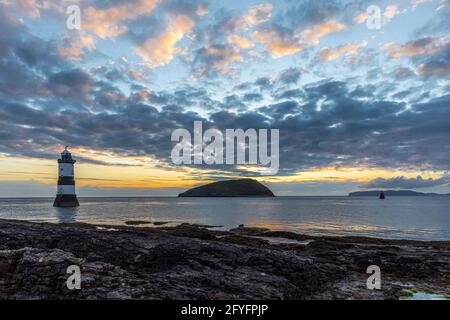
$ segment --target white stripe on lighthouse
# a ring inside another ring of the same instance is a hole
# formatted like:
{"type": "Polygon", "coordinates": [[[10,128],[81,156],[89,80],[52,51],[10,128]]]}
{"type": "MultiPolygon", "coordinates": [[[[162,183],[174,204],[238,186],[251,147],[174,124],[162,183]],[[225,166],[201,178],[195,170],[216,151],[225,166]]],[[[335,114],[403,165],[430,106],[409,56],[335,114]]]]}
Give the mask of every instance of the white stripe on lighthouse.
{"type": "Polygon", "coordinates": [[[74,176],[74,167],[72,163],[59,163],[59,176],[74,176]]]}
{"type": "Polygon", "coordinates": [[[73,185],[58,185],[57,190],[57,194],[74,195],[75,195],[75,186],[73,185]]]}

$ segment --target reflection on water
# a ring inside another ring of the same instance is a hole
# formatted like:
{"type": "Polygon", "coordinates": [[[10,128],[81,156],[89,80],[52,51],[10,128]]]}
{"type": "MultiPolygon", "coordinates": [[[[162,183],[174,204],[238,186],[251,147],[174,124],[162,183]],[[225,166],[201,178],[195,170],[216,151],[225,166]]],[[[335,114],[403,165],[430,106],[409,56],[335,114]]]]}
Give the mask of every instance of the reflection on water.
{"type": "Polygon", "coordinates": [[[65,208],[56,207],[52,208],[56,211],[56,215],[59,223],[72,223],[76,222],[77,213],[78,207],[69,208],[65,208]]]}
{"type": "Polygon", "coordinates": [[[242,224],[316,235],[347,235],[426,240],[450,240],[450,197],[390,197],[382,202],[375,197],[288,197],[266,198],[175,198],[153,197],[151,198],[81,198],[81,206],[76,208],[52,208],[53,198],[43,199],[0,199],[0,218],[62,223],[81,222],[114,225],[122,225],[128,220],[136,220],[180,223],[184,222],[223,226],[226,230],[242,224]]]}
{"type": "Polygon", "coordinates": [[[265,228],[278,231],[281,230],[291,231],[300,233],[329,234],[338,234],[347,233],[351,234],[355,232],[363,232],[368,233],[375,232],[381,229],[379,226],[371,225],[356,224],[346,223],[336,223],[324,221],[320,222],[293,223],[286,225],[280,222],[272,222],[250,221],[248,224],[251,226],[256,227],[265,228]]]}

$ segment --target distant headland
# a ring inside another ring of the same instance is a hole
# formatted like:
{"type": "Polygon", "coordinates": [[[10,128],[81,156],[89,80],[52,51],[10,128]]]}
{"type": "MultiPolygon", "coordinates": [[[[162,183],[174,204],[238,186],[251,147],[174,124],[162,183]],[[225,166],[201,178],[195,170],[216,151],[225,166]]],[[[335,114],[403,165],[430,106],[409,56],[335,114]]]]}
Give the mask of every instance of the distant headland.
{"type": "MultiPolygon", "coordinates": [[[[411,190],[386,190],[388,191],[383,191],[386,197],[387,196],[450,196],[450,194],[425,193],[413,191],[411,190]]],[[[378,191],[363,191],[353,192],[349,193],[349,196],[377,196],[380,194],[381,190],[376,190],[378,191]]]]}
{"type": "Polygon", "coordinates": [[[228,180],[211,183],[190,189],[180,194],[179,197],[276,197],[270,189],[254,179],[238,179],[236,180],[228,180]]]}

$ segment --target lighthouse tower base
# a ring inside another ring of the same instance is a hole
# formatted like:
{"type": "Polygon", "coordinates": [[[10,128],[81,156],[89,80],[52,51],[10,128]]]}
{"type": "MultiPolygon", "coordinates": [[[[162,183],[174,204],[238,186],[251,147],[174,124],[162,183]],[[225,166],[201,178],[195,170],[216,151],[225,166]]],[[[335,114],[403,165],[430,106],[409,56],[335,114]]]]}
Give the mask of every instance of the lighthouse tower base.
{"type": "Polygon", "coordinates": [[[79,205],[79,203],[76,195],[74,194],[58,194],[55,199],[53,206],[56,207],[78,207],[79,205]]]}

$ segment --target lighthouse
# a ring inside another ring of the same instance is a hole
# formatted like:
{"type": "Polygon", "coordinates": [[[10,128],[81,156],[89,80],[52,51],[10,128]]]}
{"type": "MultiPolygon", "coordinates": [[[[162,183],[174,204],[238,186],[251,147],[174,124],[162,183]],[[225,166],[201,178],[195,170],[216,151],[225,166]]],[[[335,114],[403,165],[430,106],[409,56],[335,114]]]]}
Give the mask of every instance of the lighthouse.
{"type": "Polygon", "coordinates": [[[76,160],[72,159],[72,155],[67,149],[68,147],[66,146],[64,151],[61,153],[61,157],[58,161],[58,173],[57,194],[53,206],[58,207],[75,207],[80,206],[75,192],[74,167],[76,160]]]}

